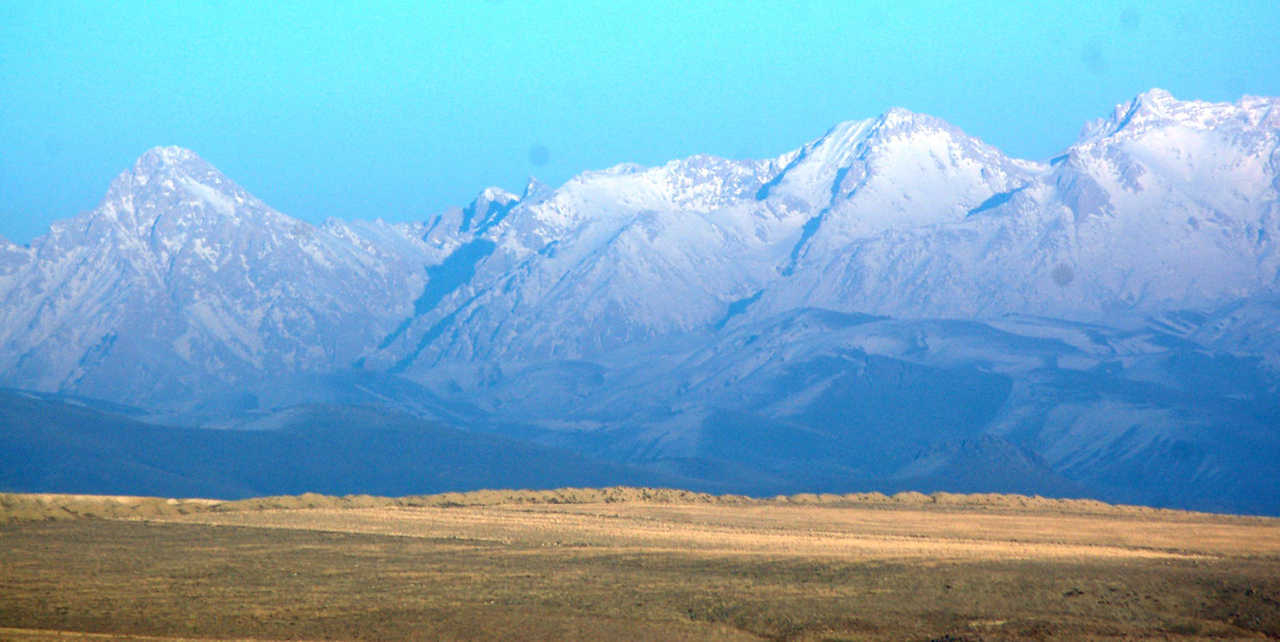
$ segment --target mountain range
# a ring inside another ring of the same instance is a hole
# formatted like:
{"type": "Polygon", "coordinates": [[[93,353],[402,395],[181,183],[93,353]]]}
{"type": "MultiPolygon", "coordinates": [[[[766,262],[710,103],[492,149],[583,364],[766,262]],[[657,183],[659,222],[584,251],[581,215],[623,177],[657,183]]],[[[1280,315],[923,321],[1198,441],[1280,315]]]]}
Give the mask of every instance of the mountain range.
{"type": "MultiPolygon", "coordinates": [[[[1152,89],[1084,127],[1075,144],[1044,163],[1012,158],[940,119],[899,109],[839,125],[799,148],[763,161],[694,156],[653,168],[627,164],[579,175],[556,189],[531,180],[519,194],[488,187],[469,204],[413,223],[330,221],[318,226],[276,212],[188,149],[155,147],[114,180],[98,208],[54,226],[27,247],[0,241],[0,383],[41,403],[7,403],[4,426],[35,425],[30,414],[93,402],[104,426],[127,420],[228,435],[295,430],[301,408],[312,425],[337,415],[353,430],[375,429],[389,414],[474,436],[548,453],[640,481],[755,493],[908,489],[1028,492],[1192,508],[1280,515],[1280,274],[1280,98],[1246,97],[1232,104],[1182,100],[1152,89]]],[[[34,474],[5,482],[14,489],[40,489],[34,474]]],[[[210,492],[251,487],[223,479],[210,492]]],[[[456,487],[486,485],[470,472],[456,487]]]]}

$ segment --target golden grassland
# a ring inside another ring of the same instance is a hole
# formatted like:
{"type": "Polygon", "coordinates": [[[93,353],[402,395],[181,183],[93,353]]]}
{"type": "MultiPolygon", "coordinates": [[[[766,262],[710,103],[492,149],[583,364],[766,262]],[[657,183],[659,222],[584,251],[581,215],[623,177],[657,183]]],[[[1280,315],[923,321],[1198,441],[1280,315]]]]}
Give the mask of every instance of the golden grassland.
{"type": "Polygon", "coordinates": [[[876,640],[1121,639],[1125,638],[1206,639],[1280,637],[1280,519],[1204,514],[1068,500],[996,495],[801,495],[762,499],[657,489],[608,488],[547,491],[486,491],[405,498],[298,496],[235,501],[48,495],[0,494],[0,639],[59,639],[64,636],[110,639],[708,639],[876,640]]]}

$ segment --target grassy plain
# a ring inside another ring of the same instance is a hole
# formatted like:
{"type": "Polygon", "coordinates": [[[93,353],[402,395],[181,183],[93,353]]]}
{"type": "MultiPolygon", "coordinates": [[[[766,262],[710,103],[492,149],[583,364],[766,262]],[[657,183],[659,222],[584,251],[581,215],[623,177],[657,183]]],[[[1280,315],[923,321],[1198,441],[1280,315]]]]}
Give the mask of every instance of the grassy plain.
{"type": "Polygon", "coordinates": [[[1280,520],[1199,514],[1013,496],[809,495],[762,500],[643,489],[568,490],[540,492],[489,492],[406,498],[300,496],[230,502],[0,494],[0,639],[57,639],[63,635],[134,639],[630,639],[951,640],[1156,638],[1160,639],[1280,638],[1280,520]]]}

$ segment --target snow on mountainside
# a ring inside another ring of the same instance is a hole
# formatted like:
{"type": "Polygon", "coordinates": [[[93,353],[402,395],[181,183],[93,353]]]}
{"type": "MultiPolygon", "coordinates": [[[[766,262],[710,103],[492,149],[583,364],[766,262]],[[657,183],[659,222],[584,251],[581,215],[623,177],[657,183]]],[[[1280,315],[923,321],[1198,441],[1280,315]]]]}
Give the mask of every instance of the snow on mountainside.
{"type": "Polygon", "coordinates": [[[936,118],[895,109],[876,119],[841,123],[813,143],[769,161],[732,161],[701,156],[649,169],[626,165],[581,175],[551,194],[504,203],[502,219],[482,232],[482,243],[457,257],[468,275],[406,320],[405,330],[368,357],[368,363],[426,376],[445,364],[496,359],[517,362],[596,356],[635,342],[722,325],[746,312],[769,315],[806,306],[907,317],[989,318],[1014,312],[1086,320],[1139,318],[1162,310],[1208,307],[1278,289],[1280,205],[1275,187],[1280,176],[1276,99],[1247,98],[1234,105],[1178,101],[1156,89],[1118,108],[1113,117],[1088,126],[1080,141],[1047,165],[1012,159],[936,118]]]}
{"type": "Polygon", "coordinates": [[[960,220],[973,207],[995,194],[1020,187],[1042,168],[1033,163],[1010,158],[939,119],[894,108],[878,119],[838,124],[821,139],[803,148],[794,164],[759,195],[779,197],[801,209],[814,212],[791,254],[792,263],[803,255],[837,251],[843,244],[887,230],[910,228],[960,220]]]}
{"type": "Polygon", "coordinates": [[[56,226],[29,248],[0,245],[0,362],[7,384],[113,397],[176,398],[207,387],[231,386],[264,373],[321,372],[357,366],[429,380],[457,365],[591,358],[643,341],[709,330],[806,307],[907,317],[991,318],[1014,312],[1084,320],[1138,318],[1167,309],[1209,308],[1276,290],[1280,284],[1280,147],[1277,142],[1280,100],[1249,97],[1235,104],[1183,102],[1157,89],[1116,108],[1114,115],[1086,126],[1078,142],[1046,165],[1010,158],[939,119],[894,108],[878,118],[842,123],[807,145],[773,159],[741,162],[700,155],[653,168],[625,165],[580,175],[554,191],[532,180],[521,195],[486,188],[473,202],[414,225],[331,221],[319,228],[275,212],[187,150],[156,147],[114,182],[100,207],[56,226]]]}
{"type": "Polygon", "coordinates": [[[408,310],[405,292],[422,287],[421,266],[431,254],[401,229],[381,223],[330,223],[318,228],[270,209],[190,151],[168,146],[150,150],[112,183],[105,199],[95,210],[56,225],[32,245],[28,262],[18,250],[6,250],[4,303],[0,310],[0,368],[8,385],[141,402],[188,400],[271,375],[341,368],[408,310]]]}
{"type": "Polygon", "coordinates": [[[802,304],[911,317],[990,317],[1010,313],[1030,313],[1081,319],[1104,319],[1126,314],[1142,315],[1165,309],[1209,306],[1278,289],[1280,268],[1277,240],[1280,233],[1278,100],[1249,97],[1234,105],[1176,101],[1165,92],[1153,90],[1118,108],[1113,117],[1088,126],[1080,140],[1029,181],[993,196],[961,219],[941,225],[892,230],[807,258],[796,270],[798,278],[763,299],[761,308],[776,312],[802,304]]]}
{"type": "Polygon", "coordinates": [[[57,225],[29,248],[0,245],[0,363],[9,384],[86,394],[164,399],[276,373],[337,371],[352,365],[427,379],[460,363],[535,363],[544,359],[591,358],[647,340],[716,329],[806,306],[905,317],[991,318],[1013,312],[1085,320],[1148,316],[1166,309],[1208,308],[1260,294],[1275,294],[1280,267],[1280,152],[1276,98],[1248,97],[1234,105],[1179,100],[1153,89],[1085,128],[1078,142],[1047,165],[1012,159],[939,119],[894,108],[878,118],[839,124],[808,145],[766,161],[732,161],[701,155],[651,168],[629,165],[581,174],[555,190],[532,181],[520,196],[489,187],[471,203],[417,224],[339,223],[314,226],[275,212],[186,149],[154,148],[117,179],[97,210],[57,225]]]}
{"type": "Polygon", "coordinates": [[[368,367],[429,368],[443,359],[483,359],[497,357],[520,360],[568,356],[701,326],[721,312],[723,300],[749,295],[774,276],[773,247],[794,222],[741,205],[777,168],[777,162],[741,162],[698,156],[649,170],[626,165],[580,175],[556,191],[522,197],[498,222],[467,243],[441,265],[434,285],[429,284],[403,331],[391,336],[367,361],[368,367]]]}
{"type": "Polygon", "coordinates": [[[1247,97],[1232,105],[1181,100],[1152,89],[1085,127],[1076,143],[1046,164],[1014,159],[934,117],[894,108],[877,118],[842,123],[798,149],[762,161],[696,156],[649,168],[628,164],[581,174],[555,190],[532,179],[520,194],[488,187],[470,203],[411,224],[331,221],[316,227],[272,210],[186,149],[154,148],[113,182],[102,204],[22,248],[0,239],[0,385],[112,400],[167,413],[168,420],[224,427],[262,427],[299,405],[382,406],[459,426],[495,431],[679,477],[751,492],[927,486],[1088,493],[1107,499],[1280,513],[1274,459],[1280,452],[1280,197],[1280,99],[1247,97]]]}
{"type": "Polygon", "coordinates": [[[629,165],[583,174],[546,196],[505,205],[510,210],[458,259],[470,277],[447,292],[431,294],[432,305],[418,310],[405,328],[366,360],[370,365],[425,374],[449,362],[495,359],[520,362],[594,355],[639,341],[719,325],[748,307],[764,290],[789,291],[795,265],[808,257],[844,251],[845,245],[887,230],[912,229],[958,220],[992,195],[1026,184],[1043,167],[1010,158],[938,119],[895,109],[876,119],[841,124],[805,147],[768,161],[736,161],[699,156],[648,169],[629,165]]]}

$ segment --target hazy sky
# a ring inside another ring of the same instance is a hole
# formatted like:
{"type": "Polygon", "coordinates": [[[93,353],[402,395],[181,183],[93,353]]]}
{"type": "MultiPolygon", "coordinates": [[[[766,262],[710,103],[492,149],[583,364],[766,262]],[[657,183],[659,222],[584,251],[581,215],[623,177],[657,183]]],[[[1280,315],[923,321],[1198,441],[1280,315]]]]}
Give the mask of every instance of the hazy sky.
{"type": "Polygon", "coordinates": [[[415,219],[469,199],[488,184],[519,192],[530,174],[556,186],[576,173],[627,161],[652,164],[701,152],[733,157],[771,157],[817,137],[837,121],[875,116],[893,105],[937,115],[1016,156],[1045,159],[1072,142],[1083,123],[1149,87],[1162,86],[1181,98],[1234,100],[1244,93],[1280,96],[1280,2],[921,2],[607,2],[577,3],[489,1],[400,3],[70,2],[0,0],[0,235],[26,243],[54,221],[96,206],[113,177],[150,146],[174,144],[193,149],[265,201],[285,213],[318,222],[328,217],[415,219]]]}

